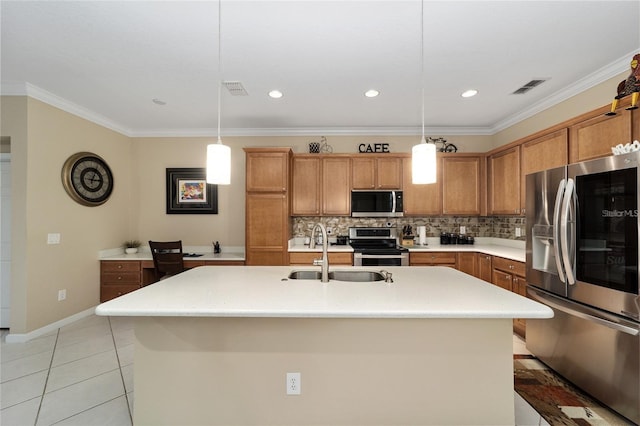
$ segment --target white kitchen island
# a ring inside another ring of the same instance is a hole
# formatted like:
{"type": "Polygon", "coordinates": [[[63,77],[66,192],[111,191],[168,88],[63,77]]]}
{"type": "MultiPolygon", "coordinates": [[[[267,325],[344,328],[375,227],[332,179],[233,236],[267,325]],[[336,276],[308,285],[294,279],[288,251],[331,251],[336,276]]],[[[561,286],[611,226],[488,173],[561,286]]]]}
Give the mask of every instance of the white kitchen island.
{"type": "MultiPolygon", "coordinates": [[[[95,309],[98,315],[135,317],[134,418],[135,425],[446,425],[506,425],[514,423],[512,340],[512,318],[551,318],[551,309],[448,267],[390,267],[394,282],[354,282],[303,280],[286,280],[292,267],[201,266],[105,303],[95,309]],[[287,372],[301,373],[301,395],[286,395],[287,372]]],[[[330,270],[359,269],[376,270],[380,268],[341,268],[330,270]]]]}

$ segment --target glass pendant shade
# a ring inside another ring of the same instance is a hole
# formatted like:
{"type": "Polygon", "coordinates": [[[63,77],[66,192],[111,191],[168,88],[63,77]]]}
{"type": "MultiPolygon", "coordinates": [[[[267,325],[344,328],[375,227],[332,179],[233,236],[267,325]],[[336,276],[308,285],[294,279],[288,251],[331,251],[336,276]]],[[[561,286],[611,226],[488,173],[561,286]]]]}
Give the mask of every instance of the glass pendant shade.
{"type": "Polygon", "coordinates": [[[429,184],[436,183],[436,148],[435,144],[423,142],[412,147],[412,184],[429,184]]]}
{"type": "Polygon", "coordinates": [[[206,181],[210,184],[215,184],[226,185],[230,184],[231,164],[231,154],[230,147],[222,144],[220,139],[218,139],[218,143],[208,145],[207,148],[206,171],[206,181]]]}

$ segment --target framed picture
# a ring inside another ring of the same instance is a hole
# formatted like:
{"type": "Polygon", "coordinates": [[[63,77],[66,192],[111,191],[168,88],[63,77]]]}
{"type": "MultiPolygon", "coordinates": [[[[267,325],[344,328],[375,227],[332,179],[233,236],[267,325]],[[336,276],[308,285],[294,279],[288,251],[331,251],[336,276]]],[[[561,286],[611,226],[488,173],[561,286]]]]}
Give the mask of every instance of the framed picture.
{"type": "Polygon", "coordinates": [[[205,168],[166,168],[166,214],[218,214],[217,191],[217,185],[206,183],[206,172],[205,168]]]}

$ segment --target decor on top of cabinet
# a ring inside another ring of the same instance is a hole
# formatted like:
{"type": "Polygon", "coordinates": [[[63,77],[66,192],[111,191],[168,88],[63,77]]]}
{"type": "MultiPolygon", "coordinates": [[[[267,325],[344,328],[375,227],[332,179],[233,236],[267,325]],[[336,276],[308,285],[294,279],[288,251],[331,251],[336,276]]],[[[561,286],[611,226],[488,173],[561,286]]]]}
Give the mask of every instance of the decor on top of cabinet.
{"type": "Polygon", "coordinates": [[[616,145],[616,146],[611,148],[612,151],[614,155],[619,155],[628,153],[640,150],[640,141],[636,140],[632,142],[634,143],[628,143],[624,145],[620,144],[616,145]]]}
{"type": "Polygon", "coordinates": [[[457,152],[457,148],[454,144],[448,143],[446,139],[442,138],[443,137],[437,138],[427,137],[426,139],[427,143],[432,143],[436,145],[438,151],[441,152],[457,152]]]}
{"type": "Polygon", "coordinates": [[[610,113],[609,112],[604,115],[611,116],[616,115],[615,111],[617,107],[619,99],[621,99],[627,96],[631,95],[631,105],[626,110],[638,109],[637,105],[640,94],[640,53],[634,55],[630,63],[631,72],[628,78],[619,83],[617,90],[617,95],[612,102],[610,113]]]}
{"type": "Polygon", "coordinates": [[[125,249],[125,253],[128,254],[134,254],[138,252],[138,248],[139,248],[141,244],[140,241],[136,240],[126,240],[123,245],[125,249]]]}
{"type": "Polygon", "coordinates": [[[313,142],[309,143],[309,153],[331,153],[334,151],[333,150],[332,146],[328,144],[326,139],[323,135],[318,142],[313,142]]]}
{"type": "Polygon", "coordinates": [[[206,172],[205,168],[166,168],[166,214],[218,214],[217,191],[217,185],[213,184],[207,184],[206,179],[206,172]]]}

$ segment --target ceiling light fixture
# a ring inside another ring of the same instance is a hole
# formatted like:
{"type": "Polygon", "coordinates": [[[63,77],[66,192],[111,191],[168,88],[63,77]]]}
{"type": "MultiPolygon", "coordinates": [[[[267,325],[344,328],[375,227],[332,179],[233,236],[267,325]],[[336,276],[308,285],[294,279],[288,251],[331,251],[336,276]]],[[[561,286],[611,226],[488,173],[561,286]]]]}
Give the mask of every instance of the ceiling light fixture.
{"type": "Polygon", "coordinates": [[[425,136],[425,119],[424,106],[425,102],[424,95],[425,91],[424,74],[424,0],[421,0],[421,52],[420,56],[421,60],[421,109],[422,123],[421,142],[412,148],[412,184],[431,184],[436,182],[436,146],[432,143],[427,143],[425,136]]]}
{"type": "Polygon", "coordinates": [[[367,97],[371,98],[376,97],[379,95],[379,91],[374,89],[369,89],[371,90],[368,90],[363,94],[367,97]]]}
{"type": "Polygon", "coordinates": [[[283,97],[283,93],[281,91],[277,90],[273,90],[268,93],[269,97],[273,98],[274,99],[278,99],[283,97]]]}
{"type": "Polygon", "coordinates": [[[218,0],[218,75],[218,89],[217,110],[218,114],[217,127],[217,143],[207,145],[206,158],[206,181],[210,184],[219,184],[226,185],[230,184],[231,165],[231,152],[230,147],[222,144],[221,135],[221,101],[222,79],[221,44],[221,0],[218,0]]]}
{"type": "Polygon", "coordinates": [[[475,96],[478,92],[477,90],[473,89],[469,89],[462,93],[461,95],[463,98],[467,98],[475,96]]]}

